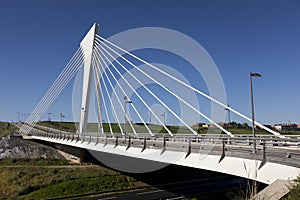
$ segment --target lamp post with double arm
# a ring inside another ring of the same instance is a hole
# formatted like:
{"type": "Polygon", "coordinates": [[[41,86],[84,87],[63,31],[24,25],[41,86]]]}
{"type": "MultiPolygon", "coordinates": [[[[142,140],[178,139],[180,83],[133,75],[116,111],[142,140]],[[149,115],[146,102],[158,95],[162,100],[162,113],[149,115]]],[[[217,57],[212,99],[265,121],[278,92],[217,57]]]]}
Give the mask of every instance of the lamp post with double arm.
{"type": "Polygon", "coordinates": [[[254,73],[250,72],[250,94],[251,102],[252,118],[252,127],[253,143],[254,153],[256,153],[256,147],[255,132],[254,111],[254,107],[253,92],[252,81],[252,77],[262,77],[262,75],[258,73],[254,73]]]}
{"type": "Polygon", "coordinates": [[[126,137],[126,129],[127,115],[127,104],[129,104],[133,102],[129,100],[128,100],[127,96],[124,96],[124,130],[123,131],[126,137]]]}

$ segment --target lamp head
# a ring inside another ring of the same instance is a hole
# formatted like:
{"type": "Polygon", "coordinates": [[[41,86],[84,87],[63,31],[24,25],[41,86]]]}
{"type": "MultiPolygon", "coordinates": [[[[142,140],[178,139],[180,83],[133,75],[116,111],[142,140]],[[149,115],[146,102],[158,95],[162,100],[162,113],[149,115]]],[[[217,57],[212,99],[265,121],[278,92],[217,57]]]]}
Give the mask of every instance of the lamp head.
{"type": "Polygon", "coordinates": [[[257,77],[262,77],[262,75],[258,73],[250,73],[250,76],[257,77]]]}

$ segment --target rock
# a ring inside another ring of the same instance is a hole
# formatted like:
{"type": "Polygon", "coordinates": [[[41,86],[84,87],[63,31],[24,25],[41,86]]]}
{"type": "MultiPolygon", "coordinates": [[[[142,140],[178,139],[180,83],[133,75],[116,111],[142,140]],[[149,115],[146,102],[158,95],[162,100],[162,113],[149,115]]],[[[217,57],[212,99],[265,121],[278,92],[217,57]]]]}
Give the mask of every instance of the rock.
{"type": "Polygon", "coordinates": [[[7,158],[42,158],[61,159],[65,159],[63,156],[58,153],[56,149],[31,141],[21,139],[23,138],[21,137],[9,136],[0,141],[0,159],[7,158]]]}

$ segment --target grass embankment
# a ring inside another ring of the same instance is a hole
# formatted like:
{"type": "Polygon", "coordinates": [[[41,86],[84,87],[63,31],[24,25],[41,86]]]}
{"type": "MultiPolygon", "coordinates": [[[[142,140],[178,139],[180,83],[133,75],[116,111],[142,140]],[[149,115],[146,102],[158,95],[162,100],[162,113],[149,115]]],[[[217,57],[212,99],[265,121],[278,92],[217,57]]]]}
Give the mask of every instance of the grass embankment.
{"type": "MultiPolygon", "coordinates": [[[[230,129],[225,129],[233,133],[234,134],[252,134],[252,129],[250,128],[233,128],[235,129],[228,128],[230,129]]],[[[274,130],[277,132],[281,133],[283,135],[300,135],[300,131],[294,130],[286,131],[282,131],[274,130]]],[[[260,129],[256,129],[255,132],[257,135],[264,134],[270,134],[270,133],[264,130],[260,129]]]]}
{"type": "MultiPolygon", "coordinates": [[[[41,125],[52,128],[70,132],[76,132],[76,127],[78,127],[78,123],[70,122],[64,122],[48,121],[44,121],[42,122],[38,122],[39,125],[41,125]]],[[[190,134],[191,132],[187,127],[181,126],[167,126],[167,127],[171,132],[175,134],[180,132],[182,134],[190,134]]],[[[152,133],[159,134],[167,134],[167,131],[162,126],[153,124],[149,124],[148,126],[152,133]]],[[[133,126],[137,133],[148,133],[148,131],[144,125],[142,124],[133,124],[133,126]]],[[[87,128],[87,132],[97,132],[98,130],[98,124],[96,123],[88,123],[87,128]]],[[[200,134],[204,134],[207,133],[208,128],[198,127],[195,126],[191,128],[200,134]]],[[[111,125],[112,130],[114,133],[118,133],[122,132],[118,124],[113,123],[111,125]]],[[[110,131],[110,127],[108,123],[104,123],[103,128],[104,132],[109,133],[110,131]]],[[[125,131],[129,133],[133,132],[132,127],[128,124],[126,124],[125,129],[125,131]]],[[[121,124],[122,129],[124,129],[124,124],[121,124]]],[[[219,131],[216,133],[220,133],[220,132],[217,128],[213,128],[214,129],[219,131]]],[[[233,131],[236,129],[232,129],[233,131]]],[[[249,130],[250,134],[251,130],[249,130]]]]}
{"type": "MultiPolygon", "coordinates": [[[[59,129],[66,131],[72,132],[76,132],[76,128],[78,125],[78,123],[70,122],[51,122],[45,121],[43,122],[39,122],[38,124],[52,128],[59,129]]],[[[252,134],[252,130],[251,127],[243,128],[224,128],[234,134],[252,134]]],[[[171,126],[167,126],[170,131],[175,134],[178,133],[187,134],[191,134],[191,132],[187,127],[171,126]]],[[[150,125],[148,125],[148,126],[152,132],[158,134],[163,134],[168,132],[161,126],[152,124],[150,125]]],[[[147,133],[148,131],[142,123],[142,125],[135,124],[133,125],[137,133],[147,133]]],[[[97,132],[98,128],[98,124],[96,123],[89,123],[87,127],[87,131],[90,132],[97,132]]],[[[200,134],[205,134],[208,132],[208,128],[193,126],[191,128],[200,134]]],[[[300,131],[292,130],[290,131],[279,131],[281,134],[286,135],[296,135],[300,134],[300,131]]],[[[118,133],[121,132],[118,124],[111,124],[112,129],[114,133],[118,133]]],[[[104,132],[109,133],[110,129],[109,124],[105,123],[103,125],[104,132]]],[[[271,134],[266,131],[261,129],[257,129],[256,132],[257,135],[262,134],[271,134]]],[[[126,132],[132,132],[132,129],[128,123],[126,126],[126,132]]],[[[215,132],[218,134],[220,133],[219,129],[214,127],[214,128],[209,129],[213,132],[215,132]]],[[[121,124],[122,128],[124,128],[123,124],[121,124]]]]}
{"type": "Polygon", "coordinates": [[[76,124],[72,122],[65,122],[49,121],[44,121],[36,123],[39,125],[45,126],[51,128],[57,129],[69,132],[76,132],[76,124]]]}
{"type": "Polygon", "coordinates": [[[103,167],[94,165],[77,165],[71,164],[66,161],[59,160],[39,159],[5,159],[0,161],[0,199],[10,198],[29,199],[40,199],[92,192],[97,192],[115,189],[121,189],[141,186],[144,184],[134,179],[103,167]]]}
{"type": "Polygon", "coordinates": [[[7,122],[0,122],[0,138],[2,138],[16,131],[17,131],[17,127],[14,126],[7,122]]]}

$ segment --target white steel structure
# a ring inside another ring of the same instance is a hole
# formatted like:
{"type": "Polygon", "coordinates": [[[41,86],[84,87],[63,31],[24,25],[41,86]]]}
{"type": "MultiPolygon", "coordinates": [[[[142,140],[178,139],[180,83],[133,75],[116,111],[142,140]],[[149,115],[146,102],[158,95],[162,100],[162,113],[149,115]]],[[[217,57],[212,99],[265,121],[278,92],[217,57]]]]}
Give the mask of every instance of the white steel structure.
{"type": "Polygon", "coordinates": [[[266,137],[248,138],[235,137],[216,122],[193,105],[182,95],[166,86],[166,81],[178,84],[185,90],[189,90],[227,110],[251,122],[252,120],[226,104],[203,92],[157,66],[152,64],[98,35],[98,25],[94,24],[82,41],[79,48],[66,66],[31,114],[20,128],[20,133],[31,139],[41,140],[63,145],[76,147],[100,154],[107,153],[109,160],[114,156],[118,159],[117,155],[123,157],[155,162],[173,164],[221,172],[235,175],[260,181],[269,184],[278,179],[292,179],[297,177],[300,172],[299,163],[296,159],[300,160],[299,147],[300,141],[296,139],[288,139],[257,122],[253,124],[273,134],[266,137]],[[78,134],[68,133],[58,130],[51,130],[36,124],[46,112],[57,97],[83,65],[83,77],[79,129],[78,134]],[[226,134],[221,138],[206,134],[201,135],[182,118],[177,111],[168,104],[157,91],[143,83],[144,80],[150,80],[171,96],[216,127],[226,134]],[[93,80],[95,80],[95,84],[97,99],[97,107],[99,128],[97,133],[91,134],[86,134],[93,80]],[[187,135],[178,133],[175,137],[165,122],[166,112],[179,122],[191,134],[187,135]],[[127,103],[134,112],[137,118],[144,128],[143,135],[139,133],[136,125],[128,118],[126,107],[127,103]],[[148,99],[153,99],[165,109],[163,121],[158,114],[154,112],[148,99]],[[151,123],[154,119],[158,121],[155,125],[165,130],[164,134],[156,136],[151,123]],[[250,153],[249,147],[256,140],[261,151],[250,153]],[[162,81],[151,75],[151,71],[157,72],[164,77],[162,81]],[[103,118],[110,129],[105,132],[103,128],[103,118]],[[136,96],[135,102],[131,102],[129,91],[136,96]],[[134,59],[143,64],[143,69],[132,61],[134,59]],[[144,113],[150,114],[150,124],[146,122],[149,116],[144,113]],[[124,131],[130,129],[130,136],[124,131]],[[135,88],[143,88],[142,93],[135,88]],[[119,119],[124,119],[124,125],[119,119]],[[142,96],[147,93],[148,97],[142,96]],[[129,126],[125,129],[127,122],[129,126]]]}
{"type": "MultiPolygon", "coordinates": [[[[126,111],[126,102],[124,103],[124,96],[131,98],[128,94],[130,93],[135,95],[138,103],[134,102],[129,104],[136,116],[138,121],[144,126],[144,133],[154,136],[155,134],[149,125],[144,114],[146,109],[149,112],[152,118],[157,121],[159,126],[161,126],[168,135],[172,136],[173,134],[161,118],[161,114],[154,112],[151,104],[147,101],[150,97],[164,108],[164,116],[168,114],[178,121],[191,134],[198,135],[197,131],[173,108],[169,104],[167,100],[160,96],[158,92],[148,87],[144,82],[147,80],[157,85],[169,95],[178,100],[178,102],[188,108],[190,113],[194,113],[216,127],[222,132],[232,137],[232,134],[221,126],[213,118],[202,112],[184,96],[166,86],[166,82],[172,82],[178,85],[184,90],[189,91],[210,101],[217,105],[230,111],[250,122],[253,121],[251,119],[226,104],[214,98],[168,72],[150,63],[108,40],[102,37],[98,33],[98,25],[94,24],[83,39],[79,48],[68,64],[58,77],[21,128],[20,132],[26,135],[30,133],[31,129],[36,123],[45,113],[60,93],[83,65],[83,77],[79,127],[77,133],[82,134],[86,132],[90,106],[91,90],[94,79],[97,97],[98,127],[98,133],[104,133],[103,125],[104,117],[109,127],[109,133],[114,134],[112,123],[118,126],[118,132],[125,136],[125,126],[127,122],[129,126],[126,130],[135,135],[139,133],[132,121],[128,119],[126,111]],[[164,77],[162,81],[151,75],[152,71],[164,77]],[[135,60],[143,64],[143,69],[131,60],[135,60]],[[145,91],[142,93],[136,90],[136,85],[145,91]],[[147,93],[147,97],[142,95],[147,93]],[[125,119],[124,124],[121,119],[125,119]],[[135,73],[131,72],[135,69],[135,73]]],[[[285,137],[268,128],[257,122],[254,122],[255,125],[265,130],[278,137],[285,137]]],[[[127,101],[131,102],[130,98],[127,101]]]]}
{"type": "Polygon", "coordinates": [[[98,31],[98,25],[95,23],[89,31],[85,37],[80,44],[81,49],[82,47],[84,59],[85,60],[84,65],[83,83],[82,92],[81,113],[80,117],[79,130],[78,130],[80,134],[86,132],[87,123],[88,119],[90,103],[91,91],[91,87],[93,79],[93,69],[92,64],[93,52],[95,40],[96,35],[98,31]]]}

